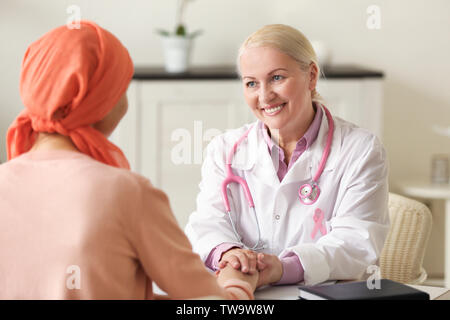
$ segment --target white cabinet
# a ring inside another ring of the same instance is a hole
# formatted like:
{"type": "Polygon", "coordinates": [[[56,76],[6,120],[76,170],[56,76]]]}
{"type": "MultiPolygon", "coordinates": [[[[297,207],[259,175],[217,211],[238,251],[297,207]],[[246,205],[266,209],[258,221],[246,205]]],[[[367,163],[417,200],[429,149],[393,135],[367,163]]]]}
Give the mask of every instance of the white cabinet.
{"type": "Polygon", "coordinates": [[[332,114],[369,130],[382,139],[383,125],[382,121],[383,117],[382,98],[383,100],[383,83],[382,79],[361,78],[363,79],[332,79],[322,80],[318,82],[318,91],[326,101],[326,105],[332,114]]]}
{"type": "Polygon", "coordinates": [[[133,170],[149,178],[155,186],[164,190],[170,198],[172,208],[181,226],[186,225],[189,214],[195,209],[195,199],[199,189],[198,185],[200,181],[200,170],[207,144],[216,135],[254,120],[253,115],[243,100],[240,82],[235,80],[217,80],[213,81],[133,81],[128,91],[129,111],[116,130],[111,138],[124,152],[129,160],[133,170]]]}
{"type": "MultiPolygon", "coordinates": [[[[110,139],[122,149],[129,160],[133,170],[149,178],[155,186],[162,189],[168,194],[173,211],[180,225],[184,228],[190,214],[195,208],[202,161],[208,142],[216,135],[250,122],[255,119],[245,102],[242,93],[242,85],[238,79],[152,79],[133,80],[128,91],[129,111],[110,139]]],[[[320,80],[318,90],[328,102],[327,106],[333,114],[367,128],[382,137],[382,78],[353,78],[320,80]]]]}

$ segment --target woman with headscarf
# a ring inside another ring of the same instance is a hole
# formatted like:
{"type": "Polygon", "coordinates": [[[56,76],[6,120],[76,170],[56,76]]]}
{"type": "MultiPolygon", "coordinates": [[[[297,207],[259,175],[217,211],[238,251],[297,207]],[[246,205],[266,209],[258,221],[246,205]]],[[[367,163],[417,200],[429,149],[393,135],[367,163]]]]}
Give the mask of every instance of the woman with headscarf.
{"type": "Polygon", "coordinates": [[[155,298],[152,288],[153,281],[172,298],[181,299],[212,295],[227,298],[252,298],[258,275],[244,275],[230,267],[224,272],[220,272],[218,279],[206,271],[198,255],[192,252],[189,242],[175,220],[165,194],[152,186],[146,178],[129,171],[129,165],[122,151],[107,139],[128,109],[126,92],[133,74],[133,64],[127,50],[114,35],[92,22],[82,21],[80,29],[70,29],[64,26],[52,30],[31,45],[24,56],[20,84],[20,92],[25,108],[10,126],[7,135],[8,162],[0,166],[0,299],[136,299],[155,298]]]}

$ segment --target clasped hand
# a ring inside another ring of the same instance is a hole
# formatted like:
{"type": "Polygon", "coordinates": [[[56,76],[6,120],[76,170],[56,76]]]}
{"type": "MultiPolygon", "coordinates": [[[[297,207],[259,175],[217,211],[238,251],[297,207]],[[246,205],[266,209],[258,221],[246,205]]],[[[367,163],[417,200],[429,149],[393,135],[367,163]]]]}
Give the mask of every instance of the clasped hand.
{"type": "Polygon", "coordinates": [[[238,248],[234,248],[227,251],[223,254],[218,266],[221,270],[229,263],[234,269],[239,270],[244,273],[251,274],[259,273],[257,287],[276,282],[280,280],[283,272],[282,264],[278,257],[274,255],[263,253],[258,253],[251,250],[238,248]]]}

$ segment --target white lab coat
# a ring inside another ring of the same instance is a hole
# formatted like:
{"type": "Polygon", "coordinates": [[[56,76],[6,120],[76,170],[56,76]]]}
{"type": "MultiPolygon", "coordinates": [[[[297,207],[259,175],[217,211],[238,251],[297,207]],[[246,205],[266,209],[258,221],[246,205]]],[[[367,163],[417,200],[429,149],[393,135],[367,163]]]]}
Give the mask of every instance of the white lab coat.
{"type": "MultiPolygon", "coordinates": [[[[321,193],[316,203],[312,205],[304,205],[299,200],[298,191],[300,186],[310,182],[317,170],[327,140],[328,124],[324,113],[316,141],[297,159],[280,184],[274,164],[261,131],[255,125],[238,149],[232,163],[233,172],[246,180],[252,194],[261,229],[261,237],[267,247],[262,251],[280,256],[289,251],[296,253],[304,268],[304,280],[306,285],[313,285],[327,280],[360,279],[365,277],[367,267],[377,263],[389,229],[388,200],[388,168],[385,150],[377,137],[366,130],[333,116],[335,128],[330,155],[319,181],[321,193]],[[312,240],[311,235],[315,225],[313,217],[316,208],[320,208],[324,214],[327,234],[323,236],[319,230],[312,240]]],[[[185,231],[193,246],[194,251],[205,261],[212,249],[224,242],[237,243],[222,201],[220,190],[221,184],[225,177],[225,160],[232,146],[250,125],[229,131],[213,139],[208,146],[207,155],[202,168],[202,179],[197,200],[197,210],[191,214],[185,231]]],[[[231,184],[228,191],[233,217],[244,243],[251,246],[257,241],[256,223],[240,186],[231,184]]]]}

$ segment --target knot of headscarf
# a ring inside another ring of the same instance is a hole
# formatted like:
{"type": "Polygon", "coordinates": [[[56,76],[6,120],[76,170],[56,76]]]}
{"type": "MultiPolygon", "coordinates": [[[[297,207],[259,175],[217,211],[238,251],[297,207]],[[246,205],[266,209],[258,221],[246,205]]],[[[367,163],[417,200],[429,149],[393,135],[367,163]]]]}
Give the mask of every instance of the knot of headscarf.
{"type": "Polygon", "coordinates": [[[30,118],[31,122],[31,126],[34,131],[39,132],[58,133],[62,135],[69,136],[70,136],[70,131],[65,128],[60,121],[42,118],[31,114],[28,114],[29,119],[30,118]]]}
{"type": "Polygon", "coordinates": [[[20,81],[20,95],[25,107],[9,128],[7,135],[7,144],[8,160],[28,151],[33,145],[39,132],[57,133],[70,137],[75,146],[82,152],[106,164],[122,168],[129,168],[128,162],[122,151],[97,130],[92,127],[93,124],[103,119],[125,93],[131,80],[134,70],[132,61],[127,50],[114,35],[90,21],[81,21],[79,29],[70,29],[65,26],[59,27],[47,33],[29,47],[24,56],[20,81]]]}

